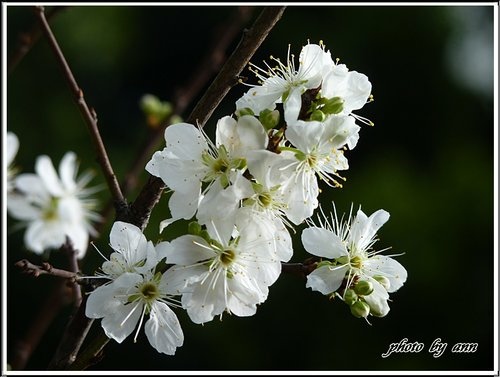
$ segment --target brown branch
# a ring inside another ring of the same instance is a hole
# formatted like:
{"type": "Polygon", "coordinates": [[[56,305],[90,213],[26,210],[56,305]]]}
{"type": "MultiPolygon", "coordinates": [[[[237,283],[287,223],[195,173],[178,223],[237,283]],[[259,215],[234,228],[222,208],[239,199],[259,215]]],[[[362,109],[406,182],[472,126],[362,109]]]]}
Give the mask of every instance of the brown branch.
{"type": "Polygon", "coordinates": [[[72,272],[65,270],[55,268],[49,263],[45,262],[40,266],[33,264],[26,259],[24,259],[15,263],[15,266],[21,269],[23,273],[31,275],[35,277],[46,274],[59,277],[70,280],[74,281],[78,281],[79,277],[79,273],[72,272]]]}
{"type": "MultiPolygon", "coordinates": [[[[10,57],[7,65],[7,69],[8,75],[12,73],[20,62],[31,49],[38,40],[42,34],[39,23],[37,22],[32,25],[31,29],[27,32],[23,32],[19,34],[17,43],[16,48],[10,57]]],[[[68,6],[55,6],[48,11],[46,16],[47,20],[50,20],[61,11],[66,9],[68,6]]]]}
{"type": "MultiPolygon", "coordinates": [[[[241,72],[248,63],[255,52],[281,17],[286,7],[266,7],[261,13],[249,30],[245,31],[240,42],[221,70],[191,113],[187,120],[188,123],[198,123],[202,128],[212,113],[229,91],[238,81],[238,77],[241,72]]],[[[160,178],[156,177],[151,177],[130,207],[130,213],[128,221],[142,229],[146,227],[152,210],[160,198],[165,186],[160,178]]]]}
{"type": "Polygon", "coordinates": [[[127,210],[127,206],[118,182],[111,165],[97,125],[97,116],[94,110],[89,108],[84,98],[83,91],[78,85],[70,68],[62,52],[46,18],[43,6],[36,6],[35,9],[43,31],[48,40],[50,45],[63,72],[65,78],[73,95],[75,100],[89,130],[98,155],[98,160],[102,169],[109,189],[115,201],[115,207],[117,212],[127,210]]]}
{"type": "MultiPolygon", "coordinates": [[[[243,24],[247,22],[253,11],[253,7],[239,6],[234,11],[229,17],[227,22],[218,26],[214,32],[212,39],[206,53],[202,58],[188,81],[183,85],[176,89],[173,98],[173,107],[172,114],[183,114],[188,105],[196,98],[209,81],[219,70],[226,59],[226,52],[228,47],[233,41],[239,33],[243,24]]],[[[139,174],[143,171],[146,164],[154,151],[163,139],[165,129],[170,123],[172,117],[168,117],[160,126],[156,128],[141,149],[142,153],[135,160],[133,165],[130,169],[121,185],[124,195],[127,195],[136,185],[139,174]]]]}
{"type": "Polygon", "coordinates": [[[76,359],[78,353],[95,319],[88,318],[85,314],[87,295],[85,295],[76,313],[72,316],[55,353],[48,367],[49,370],[63,370],[70,366],[76,359]]]}
{"type": "Polygon", "coordinates": [[[219,73],[191,113],[187,121],[189,123],[196,123],[203,127],[212,114],[215,109],[233,86],[237,84],[239,75],[275,25],[281,17],[286,7],[265,7],[251,28],[244,32],[242,39],[219,73]]]}

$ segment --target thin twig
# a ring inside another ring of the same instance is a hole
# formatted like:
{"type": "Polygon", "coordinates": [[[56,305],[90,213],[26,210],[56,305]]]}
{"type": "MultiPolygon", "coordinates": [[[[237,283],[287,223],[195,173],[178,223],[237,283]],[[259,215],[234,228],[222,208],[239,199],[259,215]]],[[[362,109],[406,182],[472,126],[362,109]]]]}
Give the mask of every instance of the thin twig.
{"type": "Polygon", "coordinates": [[[126,211],[127,207],[125,200],[110,162],[97,125],[97,116],[95,111],[90,109],[85,101],[82,89],[78,85],[70,68],[63,54],[46,18],[43,6],[36,6],[35,8],[43,31],[45,34],[61,68],[66,80],[88,128],[97,151],[98,159],[102,169],[109,189],[115,201],[115,207],[117,212],[126,211]]]}
{"type": "MultiPolygon", "coordinates": [[[[27,32],[23,32],[19,34],[16,48],[10,57],[7,65],[7,69],[8,75],[12,73],[20,62],[23,59],[40,37],[42,33],[38,21],[32,25],[31,29],[27,32]]],[[[50,20],[61,11],[66,9],[68,6],[55,6],[49,10],[46,15],[47,20],[50,20]]]]}
{"type": "Polygon", "coordinates": [[[56,268],[49,263],[45,262],[40,266],[36,265],[25,259],[15,262],[15,266],[21,269],[25,273],[31,275],[35,277],[46,274],[59,277],[73,281],[78,281],[79,277],[80,278],[78,273],[56,268]]]}
{"type": "MultiPolygon", "coordinates": [[[[200,93],[210,80],[220,69],[226,58],[226,52],[229,46],[240,32],[242,27],[248,20],[253,11],[253,7],[239,6],[234,11],[228,18],[228,21],[218,26],[213,34],[211,43],[190,78],[185,84],[175,90],[173,97],[173,107],[172,114],[182,115],[187,107],[200,93]]],[[[130,169],[121,185],[125,197],[134,188],[137,182],[137,178],[144,169],[147,162],[151,157],[152,153],[162,141],[165,129],[170,123],[171,117],[168,117],[160,126],[156,128],[141,149],[141,154],[134,160],[134,164],[130,169]]]]}
{"type": "MultiPolygon", "coordinates": [[[[77,250],[75,250],[72,242],[70,238],[66,236],[66,241],[60,249],[61,252],[67,256],[68,260],[68,267],[69,271],[78,274],[79,272],[79,268],[77,256],[78,254],[77,250]]],[[[79,284],[75,281],[73,284],[73,292],[74,296],[73,305],[76,311],[80,305],[82,300],[81,288],[79,284]]]]}
{"type": "MultiPolygon", "coordinates": [[[[238,82],[238,77],[241,72],[248,63],[255,52],[281,17],[286,7],[266,7],[261,13],[249,30],[245,32],[240,42],[221,70],[191,113],[187,120],[188,123],[198,123],[202,128],[215,109],[233,86],[238,82]]],[[[142,229],[146,227],[153,208],[159,200],[165,186],[162,180],[157,177],[151,177],[140,192],[137,198],[130,207],[130,212],[128,221],[142,229]]]]}
{"type": "Polygon", "coordinates": [[[75,314],[71,318],[55,353],[48,367],[49,370],[61,370],[65,369],[75,361],[78,353],[94,321],[92,318],[88,318],[85,314],[86,302],[88,295],[84,295],[81,304],[75,314]]]}

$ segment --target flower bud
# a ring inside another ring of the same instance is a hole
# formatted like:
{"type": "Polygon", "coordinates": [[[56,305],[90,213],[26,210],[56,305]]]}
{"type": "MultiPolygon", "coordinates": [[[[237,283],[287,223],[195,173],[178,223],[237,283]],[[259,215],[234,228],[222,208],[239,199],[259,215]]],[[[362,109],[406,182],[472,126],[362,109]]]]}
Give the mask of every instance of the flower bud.
{"type": "Polygon", "coordinates": [[[344,295],[344,301],[350,306],[351,306],[358,300],[358,296],[357,295],[353,289],[347,289],[344,295]]]}
{"type": "Polygon", "coordinates": [[[235,114],[238,118],[247,115],[254,115],[254,112],[249,108],[242,108],[235,111],[235,114]]]}
{"type": "Polygon", "coordinates": [[[141,97],[140,103],[140,107],[145,114],[148,126],[155,128],[159,126],[161,122],[169,116],[172,112],[173,108],[171,103],[165,101],[165,102],[160,101],[157,97],[151,94],[146,94],[141,97]]]}
{"type": "Polygon", "coordinates": [[[386,277],[381,275],[377,275],[372,277],[381,284],[386,290],[387,292],[390,288],[390,280],[386,277]]]}
{"type": "Polygon", "coordinates": [[[369,315],[370,311],[370,306],[363,301],[359,300],[354,303],[354,304],[350,306],[351,313],[356,317],[359,318],[365,318],[369,315]]]}
{"type": "Polygon", "coordinates": [[[320,110],[314,110],[311,115],[310,118],[311,121],[316,121],[323,122],[326,118],[326,116],[324,112],[320,110]]]}
{"type": "Polygon", "coordinates": [[[354,291],[359,295],[361,295],[365,296],[370,294],[373,292],[374,288],[372,283],[368,281],[362,280],[361,280],[356,283],[354,287],[354,291]]]}
{"type": "Polygon", "coordinates": [[[325,114],[336,114],[340,113],[343,109],[343,105],[344,101],[341,97],[333,97],[333,98],[326,100],[324,107],[322,109],[325,114]]]}
{"type": "Polygon", "coordinates": [[[280,114],[278,110],[272,110],[266,109],[262,111],[261,111],[259,115],[259,120],[262,124],[266,130],[270,130],[277,126],[279,122],[280,118],[280,114]]]}
{"type": "Polygon", "coordinates": [[[188,224],[188,233],[192,235],[200,235],[202,230],[202,228],[201,226],[198,222],[194,221],[193,221],[188,224]]]}

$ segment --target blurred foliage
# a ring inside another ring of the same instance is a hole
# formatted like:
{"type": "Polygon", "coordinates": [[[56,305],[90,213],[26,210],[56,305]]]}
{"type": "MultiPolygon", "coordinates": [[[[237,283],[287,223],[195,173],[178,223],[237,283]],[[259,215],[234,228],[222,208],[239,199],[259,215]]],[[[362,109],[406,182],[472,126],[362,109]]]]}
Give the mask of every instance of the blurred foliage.
{"type": "MultiPolygon", "coordinates": [[[[360,205],[367,214],[383,207],[392,217],[379,233],[378,249],[393,247],[385,254],[405,253],[397,258],[409,272],[408,281],[393,297],[388,317],[371,319],[372,325],[351,315],[347,306],[305,288],[303,280],[285,274],[271,287],[269,297],[252,318],[240,318],[226,315],[202,326],[191,323],[185,312],[177,310],[186,340],[174,357],[159,354],[150,347],[142,331],[136,345],[130,336],[121,346],[112,340],[105,349],[105,358],[91,370],[493,370],[494,193],[493,85],[493,6],[295,6],[291,5],[251,61],[259,66],[271,55],[284,58],[289,44],[297,56],[303,43],[323,41],[334,57],[352,69],[366,74],[372,83],[375,100],[357,113],[375,122],[375,127],[363,126],[356,149],[346,152],[351,168],[343,174],[347,179],[342,189],[323,188],[321,203],[327,211],[333,199],[340,214],[360,205]],[[423,352],[380,357],[391,344],[404,338],[425,343],[423,352]],[[477,353],[455,355],[449,351],[454,342],[478,342],[477,353]],[[426,351],[436,337],[449,344],[441,358],[434,358],[426,351]],[[480,44],[460,43],[471,40],[480,44]]],[[[144,93],[152,93],[161,100],[174,102],[175,89],[184,86],[206,51],[216,26],[226,23],[234,7],[228,6],[80,6],[68,7],[50,22],[89,105],[97,111],[101,133],[117,176],[123,179],[149,133],[139,102],[144,93]]],[[[36,156],[47,153],[57,165],[66,150],[73,150],[79,155],[81,170],[96,170],[95,184],[104,184],[88,132],[46,41],[42,37],[7,79],[7,129],[18,134],[21,146],[15,162],[25,172],[32,172],[36,156]]],[[[27,253],[22,245],[22,231],[10,231],[15,222],[8,218],[7,295],[7,342],[9,349],[24,332],[54,283],[47,277],[35,279],[20,275],[12,263],[27,256],[35,263],[42,259],[27,253]]],[[[53,322],[26,368],[44,370],[53,353],[68,316],[67,309],[53,322]]],[[[35,19],[28,6],[7,7],[7,56],[13,53],[19,33],[30,29],[35,19]]],[[[217,118],[234,112],[234,102],[247,88],[241,85],[232,89],[205,129],[212,138],[217,118]]],[[[158,222],[168,216],[166,197],[156,207],[145,234],[150,240],[158,241],[158,222]]],[[[85,274],[93,274],[103,260],[91,247],[82,267],[85,274]]],[[[102,252],[109,253],[108,240],[111,218],[96,243],[102,252]]],[[[300,228],[294,237],[295,253],[293,261],[301,261],[308,255],[300,247],[300,228]]],[[[183,232],[186,224],[178,223],[160,237],[170,240],[183,232]]],[[[110,198],[105,188],[98,194],[103,206],[110,198]]],[[[148,177],[144,171],[139,178],[139,189],[148,177]]],[[[257,82],[247,70],[248,82],[257,82]]],[[[138,189],[127,197],[133,202],[138,189]]],[[[57,266],[57,252],[50,259],[57,266]]],[[[262,7],[254,7],[254,19],[262,7]]]]}

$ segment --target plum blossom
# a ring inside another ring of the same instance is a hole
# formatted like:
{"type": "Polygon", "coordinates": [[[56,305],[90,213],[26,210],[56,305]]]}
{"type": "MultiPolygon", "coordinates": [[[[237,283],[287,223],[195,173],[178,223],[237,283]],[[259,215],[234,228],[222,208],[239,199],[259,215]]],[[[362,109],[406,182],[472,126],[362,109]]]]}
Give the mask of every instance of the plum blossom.
{"type": "Polygon", "coordinates": [[[383,210],[379,210],[367,217],[360,208],[354,217],[350,216],[346,222],[339,222],[336,212],[328,217],[322,212],[322,217],[318,216],[319,223],[309,222],[309,227],[302,232],[302,242],[306,251],[325,260],[319,263],[316,269],[308,275],[306,286],[325,295],[330,295],[336,292],[351,305],[359,300],[351,300],[351,296],[360,297],[370,308],[370,314],[377,316],[385,316],[389,310],[387,302],[390,293],[397,291],[407,279],[407,270],[398,262],[389,256],[379,255],[384,250],[376,251],[371,249],[376,241],[376,233],[389,218],[389,213],[383,210]]]}
{"type": "Polygon", "coordinates": [[[252,64],[251,69],[261,82],[261,85],[255,86],[246,92],[236,103],[236,107],[237,111],[246,108],[250,109],[255,115],[259,115],[261,111],[268,109],[273,110],[276,103],[283,103],[285,112],[285,120],[289,123],[298,119],[302,101],[301,96],[307,90],[318,88],[321,84],[324,76],[334,64],[330,52],[324,50],[324,45],[310,44],[306,44],[302,49],[299,56],[299,65],[298,69],[295,67],[294,56],[290,54],[290,46],[288,50],[287,61],[285,65],[279,58],[270,57],[278,66],[272,67],[266,63],[267,71],[252,64]]]}
{"type": "Polygon", "coordinates": [[[211,189],[217,192],[229,186],[239,172],[246,168],[246,155],[250,150],[266,148],[268,140],[267,135],[261,123],[254,116],[244,116],[236,120],[228,116],[220,119],[217,124],[215,145],[199,128],[187,123],[180,123],[169,126],[165,131],[166,147],[161,151],[156,152],[146,166],[146,170],[153,175],[160,177],[173,192],[168,203],[172,218],[165,220],[160,227],[162,229],[170,223],[179,219],[191,219],[203,203],[203,196],[213,197],[216,193],[210,193],[211,189]]]}
{"type": "Polygon", "coordinates": [[[14,182],[16,192],[8,197],[7,208],[10,215],[19,220],[27,227],[24,236],[24,241],[27,248],[40,255],[45,250],[58,248],[65,244],[68,237],[77,253],[77,257],[81,258],[85,255],[89,241],[89,236],[96,234],[92,222],[101,218],[94,211],[97,202],[89,196],[98,189],[85,187],[92,178],[92,173],[88,172],[77,178],[77,166],[76,155],[72,152],[67,152],[60,162],[58,175],[49,157],[45,155],[39,156],[36,161],[35,168],[36,174],[27,173],[19,175],[14,182]]]}
{"type": "Polygon", "coordinates": [[[250,316],[256,313],[256,306],[267,299],[269,286],[275,282],[281,271],[281,262],[275,251],[278,235],[265,224],[252,217],[239,217],[236,222],[236,233],[228,240],[223,240],[219,236],[208,231],[205,236],[194,234],[184,235],[172,240],[166,254],[166,263],[175,265],[169,269],[166,286],[170,292],[182,295],[181,303],[194,323],[206,323],[226,311],[238,316],[250,316]]]}
{"type": "Polygon", "coordinates": [[[110,245],[114,251],[101,267],[102,272],[97,275],[110,281],[92,291],[88,298],[86,306],[86,316],[90,318],[102,318],[101,324],[107,336],[120,343],[126,338],[137,328],[134,340],[135,342],[145,317],[150,316],[145,323],[145,333],[151,345],[159,352],[171,355],[175,354],[176,348],[182,346],[184,337],[177,317],[169,306],[179,306],[178,302],[167,289],[166,284],[167,278],[165,273],[156,272],[157,263],[164,257],[164,250],[168,247],[168,243],[163,244],[161,250],[156,250],[152,242],[147,240],[139,228],[132,224],[118,221],[113,224],[110,234],[110,245]]]}

